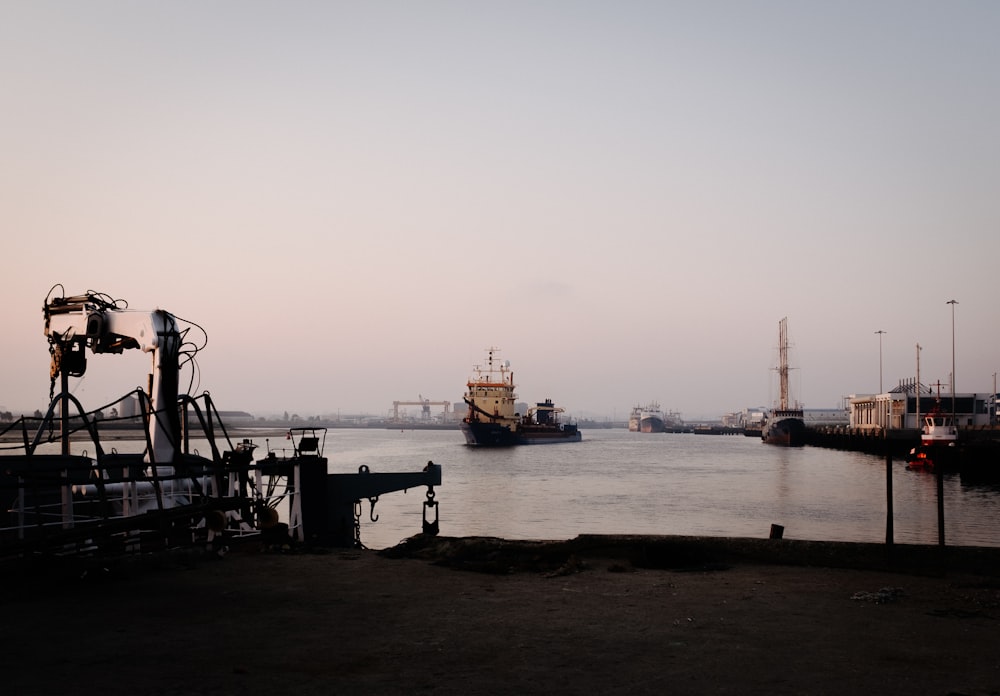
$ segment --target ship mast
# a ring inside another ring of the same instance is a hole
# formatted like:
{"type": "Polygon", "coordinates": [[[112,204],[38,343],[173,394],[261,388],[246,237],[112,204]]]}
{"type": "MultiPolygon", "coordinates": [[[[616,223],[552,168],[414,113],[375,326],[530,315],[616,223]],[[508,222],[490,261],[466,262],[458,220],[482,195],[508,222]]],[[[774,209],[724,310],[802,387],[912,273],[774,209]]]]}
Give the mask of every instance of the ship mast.
{"type": "Polygon", "coordinates": [[[779,367],[778,367],[780,387],[780,410],[788,410],[789,406],[788,393],[789,393],[788,376],[789,371],[788,356],[787,317],[779,321],[779,367]]]}

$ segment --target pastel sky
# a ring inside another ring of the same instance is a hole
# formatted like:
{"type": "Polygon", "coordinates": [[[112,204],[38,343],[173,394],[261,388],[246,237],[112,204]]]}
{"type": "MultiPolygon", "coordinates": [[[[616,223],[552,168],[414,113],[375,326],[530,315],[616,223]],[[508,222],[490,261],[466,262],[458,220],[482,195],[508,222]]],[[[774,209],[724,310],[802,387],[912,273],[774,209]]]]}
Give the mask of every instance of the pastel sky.
{"type": "MultiPolygon", "coordinates": [[[[915,376],[918,342],[922,382],[950,381],[953,308],[957,391],[990,392],[1000,361],[1000,4],[991,0],[523,1],[326,2],[229,0],[167,2],[0,0],[0,221],[3,227],[1,408],[43,410],[49,401],[49,358],[40,307],[53,284],[74,295],[92,289],[126,300],[132,309],[164,308],[208,331],[197,391],[209,390],[218,408],[264,414],[388,413],[394,400],[461,400],[466,380],[489,346],[501,347],[525,401],[552,398],[571,415],[624,418],[633,405],[654,400],[692,420],[775,402],[778,322],[788,316],[795,397],[812,408],[837,407],[846,395],[878,391],[881,346],[885,388],[915,376]]],[[[74,393],[93,409],[145,382],[148,358],[95,356],[74,393]]]]}

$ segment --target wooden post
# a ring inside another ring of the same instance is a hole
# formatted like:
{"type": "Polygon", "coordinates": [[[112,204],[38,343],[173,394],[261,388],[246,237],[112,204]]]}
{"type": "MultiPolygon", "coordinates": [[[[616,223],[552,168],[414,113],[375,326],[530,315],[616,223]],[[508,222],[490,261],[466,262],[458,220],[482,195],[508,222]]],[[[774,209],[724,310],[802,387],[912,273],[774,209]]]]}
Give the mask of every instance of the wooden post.
{"type": "Polygon", "coordinates": [[[886,485],[887,507],[886,530],[886,545],[891,547],[894,541],[893,522],[894,513],[893,508],[892,462],[892,455],[891,448],[887,447],[885,460],[886,468],[886,485]]]}
{"type": "Polygon", "coordinates": [[[943,475],[942,466],[935,464],[937,484],[937,505],[938,527],[938,542],[941,547],[945,547],[945,531],[944,508],[943,475]]]}

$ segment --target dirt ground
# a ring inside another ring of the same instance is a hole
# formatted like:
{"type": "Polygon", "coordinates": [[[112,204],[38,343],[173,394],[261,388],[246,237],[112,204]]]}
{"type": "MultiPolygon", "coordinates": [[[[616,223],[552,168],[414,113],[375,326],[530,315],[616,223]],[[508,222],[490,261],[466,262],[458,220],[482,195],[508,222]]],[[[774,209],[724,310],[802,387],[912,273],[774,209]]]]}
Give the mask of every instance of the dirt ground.
{"type": "Polygon", "coordinates": [[[506,542],[494,539],[469,554],[454,554],[462,540],[444,540],[438,546],[383,552],[352,550],[312,553],[235,548],[225,554],[175,555],[129,564],[64,567],[42,573],[8,573],[3,586],[0,665],[4,694],[405,694],[907,694],[1000,694],[1000,577],[965,571],[906,572],[697,558],[686,564],[643,564],[606,548],[549,555],[523,545],[512,555],[497,552],[506,542]]]}

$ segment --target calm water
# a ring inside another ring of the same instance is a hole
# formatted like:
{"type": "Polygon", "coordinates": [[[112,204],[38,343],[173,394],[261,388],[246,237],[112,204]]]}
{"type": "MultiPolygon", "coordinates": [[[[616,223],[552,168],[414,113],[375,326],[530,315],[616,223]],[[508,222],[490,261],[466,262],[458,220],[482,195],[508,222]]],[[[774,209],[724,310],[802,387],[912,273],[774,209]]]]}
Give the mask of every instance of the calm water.
{"type": "MultiPolygon", "coordinates": [[[[795,539],[884,542],[886,525],[886,477],[884,457],[815,448],[783,448],[763,445],[757,438],[684,434],[649,434],[587,429],[582,443],[487,450],[466,447],[460,432],[449,431],[330,430],[325,451],[332,472],[350,472],[365,464],[374,472],[419,470],[429,459],[442,466],[442,484],[436,491],[443,536],[487,535],[513,539],[567,539],[584,533],[661,534],[767,537],[772,523],[784,525],[786,538],[795,539]]],[[[950,545],[1000,546],[1000,488],[969,485],[953,474],[944,480],[946,541],[950,545]]],[[[902,462],[893,463],[894,539],[897,543],[938,543],[936,478],[932,474],[907,470],[902,462]]],[[[375,507],[378,523],[368,521],[369,503],[363,503],[362,541],[370,548],[386,548],[420,531],[425,489],[383,495],[375,507]]]]}
{"type": "MultiPolygon", "coordinates": [[[[785,526],[785,539],[884,542],[886,523],[885,463],[882,457],[816,448],[785,448],[763,445],[757,437],[630,433],[623,428],[614,430],[583,430],[584,442],[493,450],[467,447],[459,431],[407,431],[368,429],[335,429],[328,431],[325,450],[331,473],[351,473],[364,464],[373,472],[420,471],[429,459],[442,466],[442,484],[435,492],[439,506],[440,534],[448,536],[493,536],[514,539],[568,539],[581,534],[650,534],[767,537],[772,523],[785,526]]],[[[944,479],[946,540],[949,545],[1000,546],[1000,486],[971,485],[954,474],[944,479]]],[[[901,461],[893,464],[894,540],[898,543],[938,543],[936,478],[933,474],[908,470],[901,461]]],[[[369,521],[369,502],[363,501],[362,542],[370,548],[387,548],[421,531],[425,488],[382,495],[375,507],[378,522],[369,521]]],[[[141,441],[115,443],[120,451],[142,451],[141,441]]],[[[263,454],[268,444],[264,434],[250,436],[263,454]]],[[[272,434],[270,444],[278,449],[287,445],[285,438],[272,434]]]]}

